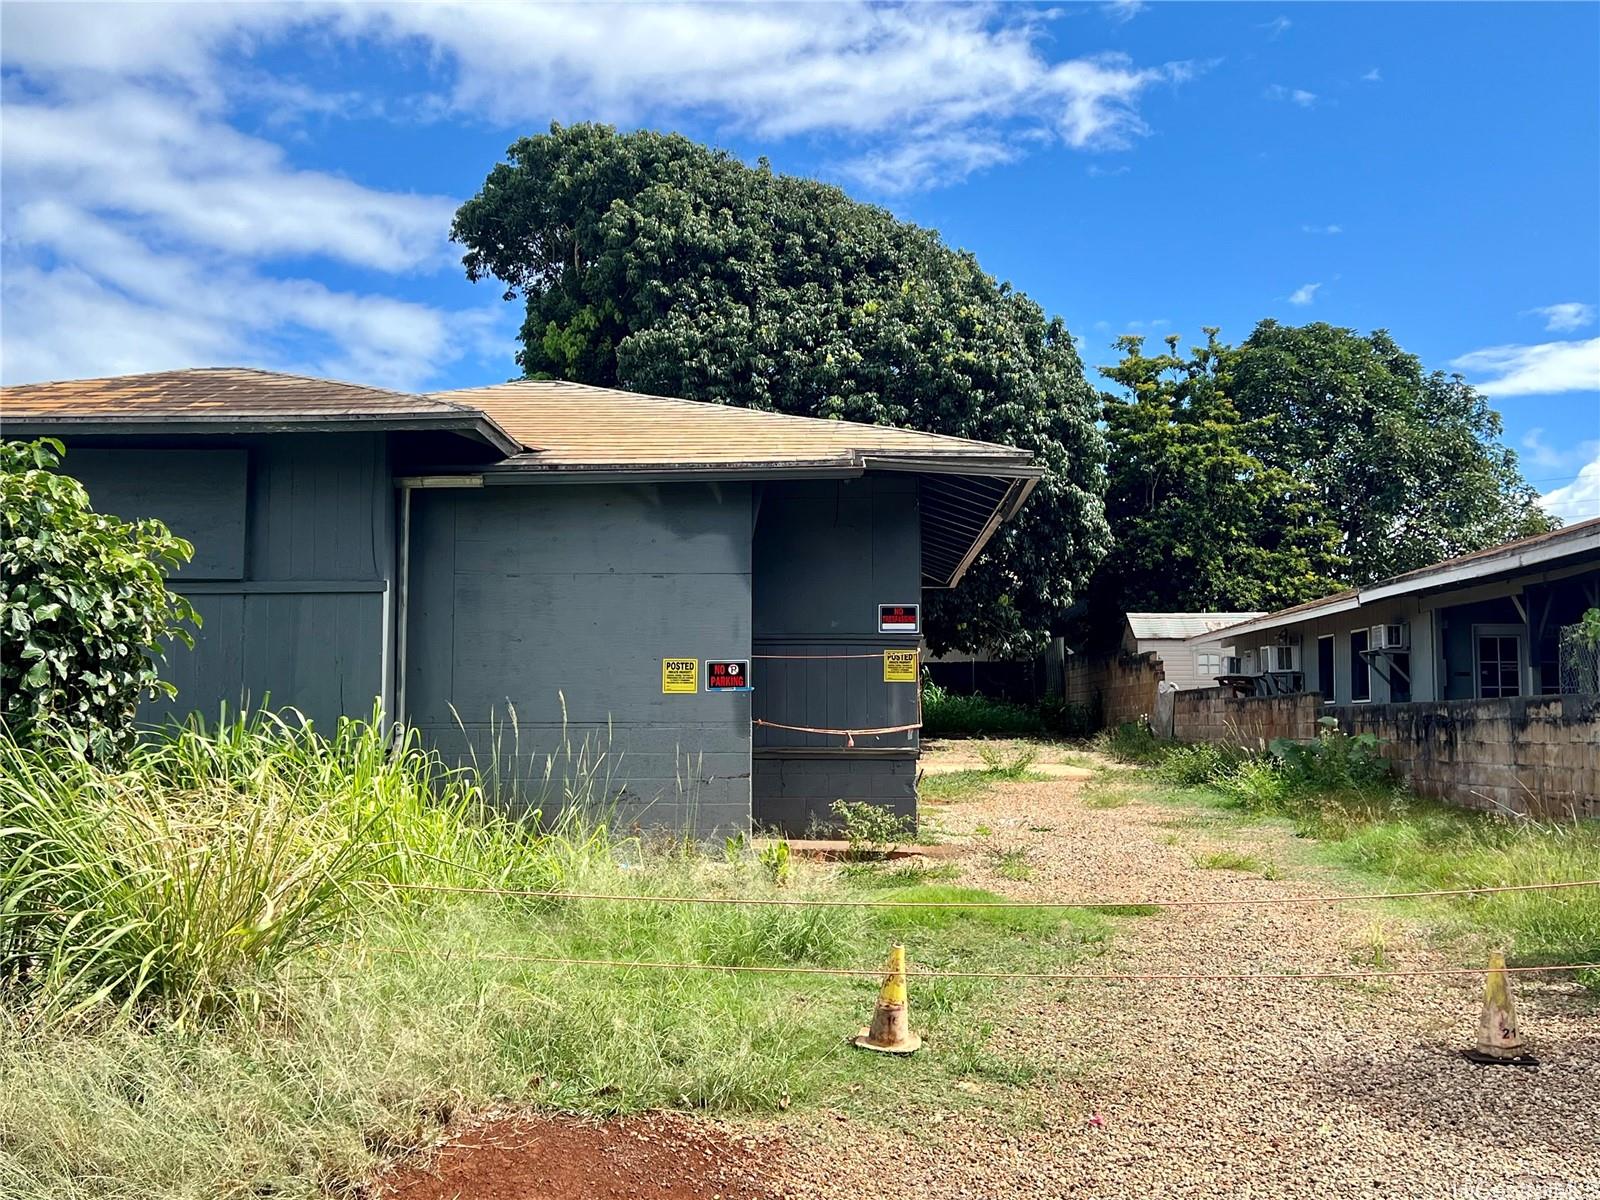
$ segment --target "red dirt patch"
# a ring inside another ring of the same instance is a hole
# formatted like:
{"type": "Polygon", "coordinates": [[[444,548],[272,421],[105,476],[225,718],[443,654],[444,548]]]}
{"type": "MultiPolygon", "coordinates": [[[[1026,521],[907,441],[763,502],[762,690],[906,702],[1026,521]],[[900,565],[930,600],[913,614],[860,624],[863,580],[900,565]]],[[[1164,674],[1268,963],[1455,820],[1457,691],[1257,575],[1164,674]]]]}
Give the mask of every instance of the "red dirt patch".
{"type": "Polygon", "coordinates": [[[389,1167],[374,1181],[376,1195],[384,1200],[643,1200],[770,1200],[783,1194],[769,1182],[770,1167],[758,1143],[682,1118],[658,1115],[599,1123],[549,1115],[501,1117],[464,1130],[432,1154],[389,1167]]]}

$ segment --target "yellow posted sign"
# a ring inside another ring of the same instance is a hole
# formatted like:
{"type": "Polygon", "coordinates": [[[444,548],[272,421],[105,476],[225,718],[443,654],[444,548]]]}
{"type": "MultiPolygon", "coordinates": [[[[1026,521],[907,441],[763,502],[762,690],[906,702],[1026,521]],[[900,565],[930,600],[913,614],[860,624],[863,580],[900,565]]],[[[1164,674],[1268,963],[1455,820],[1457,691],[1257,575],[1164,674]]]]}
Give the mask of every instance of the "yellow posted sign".
{"type": "Polygon", "coordinates": [[[918,678],[918,651],[914,649],[902,650],[884,650],[884,667],[883,676],[884,682],[916,682],[918,678]]]}
{"type": "Polygon", "coordinates": [[[697,658],[662,658],[662,693],[667,694],[694,694],[699,692],[699,664],[697,658]]]}

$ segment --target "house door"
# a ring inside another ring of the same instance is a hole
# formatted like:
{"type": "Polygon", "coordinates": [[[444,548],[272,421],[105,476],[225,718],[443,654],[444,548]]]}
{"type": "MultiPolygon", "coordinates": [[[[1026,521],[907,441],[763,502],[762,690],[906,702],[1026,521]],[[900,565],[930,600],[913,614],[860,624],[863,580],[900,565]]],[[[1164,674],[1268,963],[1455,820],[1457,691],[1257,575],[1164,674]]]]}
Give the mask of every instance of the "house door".
{"type": "Polygon", "coordinates": [[[1474,626],[1475,666],[1478,699],[1513,697],[1522,694],[1522,672],[1525,659],[1522,630],[1516,626],[1474,626]]]}

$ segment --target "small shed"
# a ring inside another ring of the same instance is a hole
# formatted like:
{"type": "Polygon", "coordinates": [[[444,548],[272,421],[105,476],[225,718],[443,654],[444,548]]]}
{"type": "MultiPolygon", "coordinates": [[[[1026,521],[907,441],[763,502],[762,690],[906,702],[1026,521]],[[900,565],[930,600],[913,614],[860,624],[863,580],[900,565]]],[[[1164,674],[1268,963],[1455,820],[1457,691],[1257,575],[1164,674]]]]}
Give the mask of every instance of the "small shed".
{"type": "Polygon", "coordinates": [[[445,756],[487,764],[523,803],[549,803],[543,781],[553,755],[601,754],[622,821],[711,834],[760,826],[801,833],[838,799],[865,800],[914,814],[919,710],[915,666],[922,589],[954,586],[1001,524],[1022,505],[1039,474],[1028,452],[1004,445],[850,422],[803,418],[553,381],[523,381],[423,396],[237,367],[15,386],[1,392],[6,437],[56,436],[69,444],[65,468],[85,482],[97,506],[126,517],[158,516],[197,547],[173,583],[205,617],[195,650],[171,649],[165,673],[179,688],[176,704],[151,707],[150,720],[241,705],[294,706],[321,724],[382,711],[415,726],[445,756]]]}
{"type": "Polygon", "coordinates": [[[1215,678],[1223,669],[1221,641],[1205,638],[1206,634],[1265,615],[1259,612],[1215,613],[1127,613],[1121,647],[1126,654],[1155,653],[1163,664],[1165,681],[1180,690],[1215,686],[1215,678]]]}

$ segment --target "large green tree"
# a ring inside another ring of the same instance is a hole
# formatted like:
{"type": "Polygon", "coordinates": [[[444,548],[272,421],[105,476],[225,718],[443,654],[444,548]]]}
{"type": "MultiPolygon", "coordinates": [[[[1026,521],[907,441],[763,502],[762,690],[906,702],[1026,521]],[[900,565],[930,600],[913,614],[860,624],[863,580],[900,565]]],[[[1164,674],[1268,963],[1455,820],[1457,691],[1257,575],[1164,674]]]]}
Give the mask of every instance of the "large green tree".
{"type": "Polygon", "coordinates": [[[1091,581],[1079,639],[1090,643],[1114,641],[1126,611],[1230,611],[1268,609],[1300,602],[1336,589],[1348,566],[1338,551],[1339,532],[1308,484],[1257,457],[1250,448],[1268,437],[1272,420],[1244,418],[1233,403],[1229,351],[1209,328],[1207,344],[1180,356],[1177,335],[1166,338],[1166,353],[1146,354],[1142,337],[1119,338],[1123,360],[1101,371],[1127,392],[1104,397],[1111,466],[1106,505],[1116,544],[1091,581]]]}
{"type": "Polygon", "coordinates": [[[957,590],[929,594],[927,634],[934,647],[1028,649],[1040,631],[1059,625],[1109,541],[1102,507],[1104,447],[1096,422],[1099,404],[1064,325],[1025,296],[984,273],[971,255],[947,248],[936,235],[815,181],[779,175],[677,136],[582,124],[519,140],[457,215],[453,228],[470,278],[496,277],[527,302],[518,362],[529,377],[554,377],[790,413],[886,424],[1011,444],[1032,450],[1047,472],[1022,514],[1003,529],[957,590]]]}
{"type": "Polygon", "coordinates": [[[1251,447],[1261,460],[1308,484],[1341,531],[1341,552],[1349,559],[1349,580],[1358,585],[1551,527],[1519,469],[1515,452],[1501,445],[1501,418],[1482,396],[1458,376],[1427,370],[1381,329],[1368,335],[1322,323],[1294,327],[1262,321],[1247,341],[1228,353],[1234,403],[1244,418],[1260,422],[1251,447]]]}

